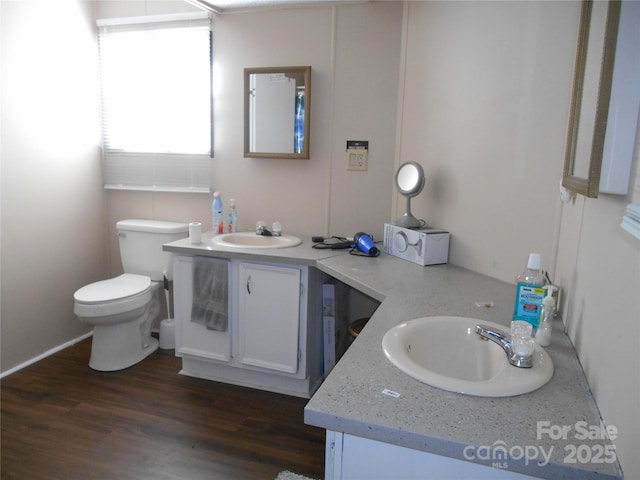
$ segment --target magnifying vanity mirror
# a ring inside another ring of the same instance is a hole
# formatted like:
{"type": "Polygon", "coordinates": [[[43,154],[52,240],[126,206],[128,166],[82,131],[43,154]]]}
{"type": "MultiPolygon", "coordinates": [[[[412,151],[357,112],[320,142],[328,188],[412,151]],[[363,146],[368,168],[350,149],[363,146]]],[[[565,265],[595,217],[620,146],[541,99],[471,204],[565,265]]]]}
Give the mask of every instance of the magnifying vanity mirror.
{"type": "Polygon", "coordinates": [[[410,161],[405,163],[400,166],[396,174],[395,180],[398,191],[406,197],[406,210],[402,217],[396,220],[395,225],[412,229],[424,227],[424,222],[417,219],[411,214],[411,198],[416,196],[423,190],[425,182],[424,172],[422,166],[415,162],[410,161]]]}
{"type": "Polygon", "coordinates": [[[311,66],[299,66],[297,67],[280,67],[246,68],[244,72],[244,157],[309,159],[310,126],[311,66]]]}

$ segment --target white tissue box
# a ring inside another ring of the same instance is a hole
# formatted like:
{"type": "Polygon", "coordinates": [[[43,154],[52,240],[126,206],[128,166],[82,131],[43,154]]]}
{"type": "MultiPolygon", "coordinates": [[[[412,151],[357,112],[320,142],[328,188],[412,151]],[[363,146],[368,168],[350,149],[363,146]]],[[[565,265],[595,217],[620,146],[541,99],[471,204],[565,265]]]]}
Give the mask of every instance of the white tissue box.
{"type": "Polygon", "coordinates": [[[445,231],[434,229],[409,229],[385,223],[383,251],[386,253],[423,266],[439,264],[444,264],[448,262],[448,256],[450,233],[445,231]]]}

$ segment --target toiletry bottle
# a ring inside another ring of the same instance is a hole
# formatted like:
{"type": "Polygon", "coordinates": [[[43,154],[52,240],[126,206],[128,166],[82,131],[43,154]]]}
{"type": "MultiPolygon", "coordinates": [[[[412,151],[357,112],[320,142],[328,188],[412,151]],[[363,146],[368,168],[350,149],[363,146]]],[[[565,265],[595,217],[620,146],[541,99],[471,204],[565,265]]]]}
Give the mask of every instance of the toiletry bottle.
{"type": "Polygon", "coordinates": [[[528,261],[527,268],[517,276],[516,280],[517,286],[515,303],[514,308],[513,320],[523,320],[532,324],[533,328],[537,328],[539,324],[542,302],[545,296],[544,283],[544,277],[540,269],[540,253],[530,253],[528,261]]]}
{"type": "Polygon", "coordinates": [[[220,191],[213,194],[212,210],[213,226],[213,230],[214,234],[224,233],[223,218],[223,208],[220,191]]]}
{"type": "Polygon", "coordinates": [[[304,152],[304,132],[305,128],[304,124],[305,112],[305,98],[303,92],[299,91],[296,96],[295,103],[294,133],[294,153],[299,154],[304,152]]]}
{"type": "Polygon", "coordinates": [[[231,198],[229,201],[228,224],[228,232],[237,232],[237,220],[238,220],[236,207],[235,203],[235,199],[231,198]]]}
{"type": "Polygon", "coordinates": [[[542,307],[542,311],[539,325],[535,337],[535,341],[542,346],[549,346],[551,341],[552,324],[555,313],[555,301],[553,297],[553,294],[556,287],[547,284],[544,288],[546,292],[546,295],[543,300],[542,307]]]}

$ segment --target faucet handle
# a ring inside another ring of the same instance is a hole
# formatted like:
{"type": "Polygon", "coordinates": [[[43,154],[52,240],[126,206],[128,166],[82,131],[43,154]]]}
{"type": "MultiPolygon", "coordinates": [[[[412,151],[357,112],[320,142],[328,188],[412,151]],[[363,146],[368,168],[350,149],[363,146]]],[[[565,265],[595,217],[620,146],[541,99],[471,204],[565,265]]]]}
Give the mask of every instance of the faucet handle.
{"type": "Polygon", "coordinates": [[[515,357],[522,359],[529,358],[533,355],[535,344],[532,334],[532,326],[530,323],[523,321],[511,321],[512,347],[512,351],[515,357]]]}
{"type": "Polygon", "coordinates": [[[512,321],[510,326],[512,335],[523,336],[532,336],[532,324],[525,321],[520,320],[512,321]]]}
{"type": "Polygon", "coordinates": [[[532,354],[534,345],[534,342],[532,336],[532,325],[525,321],[511,321],[511,333],[514,352],[524,356],[532,354]]]}

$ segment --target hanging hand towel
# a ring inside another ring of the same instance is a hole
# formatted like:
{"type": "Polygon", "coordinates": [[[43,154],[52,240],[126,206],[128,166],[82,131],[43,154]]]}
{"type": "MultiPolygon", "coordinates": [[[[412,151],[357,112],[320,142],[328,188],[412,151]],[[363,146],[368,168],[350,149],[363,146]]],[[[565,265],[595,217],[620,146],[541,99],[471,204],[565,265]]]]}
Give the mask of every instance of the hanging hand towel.
{"type": "Polygon", "coordinates": [[[193,292],[191,316],[192,321],[206,326],[209,330],[226,331],[228,324],[228,268],[229,260],[202,256],[193,256],[193,292]]]}

